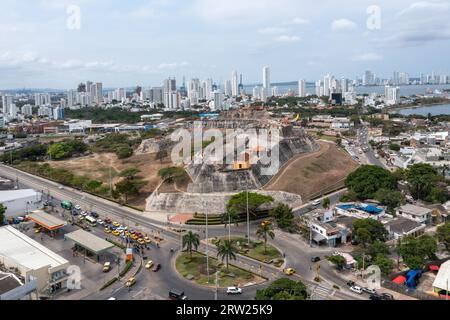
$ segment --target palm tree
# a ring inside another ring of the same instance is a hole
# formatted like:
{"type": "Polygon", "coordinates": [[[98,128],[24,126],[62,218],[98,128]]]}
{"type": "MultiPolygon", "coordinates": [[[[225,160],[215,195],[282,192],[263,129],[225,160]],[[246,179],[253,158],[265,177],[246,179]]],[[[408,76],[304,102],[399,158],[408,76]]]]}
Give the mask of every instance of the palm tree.
{"type": "Polygon", "coordinates": [[[274,240],[275,234],[273,230],[273,226],[271,222],[266,220],[261,223],[256,232],[257,235],[259,239],[262,238],[263,238],[264,242],[264,246],[265,246],[264,250],[264,254],[266,254],[267,250],[267,241],[269,236],[272,240],[273,238],[274,240]]]}
{"type": "Polygon", "coordinates": [[[236,251],[237,251],[232,241],[228,240],[223,240],[225,241],[220,241],[216,244],[217,248],[217,256],[221,258],[222,262],[225,258],[226,262],[226,267],[228,271],[229,268],[229,259],[233,259],[236,260],[236,251]]]}
{"type": "Polygon", "coordinates": [[[198,247],[200,243],[200,238],[198,234],[194,233],[191,231],[188,232],[188,233],[184,235],[182,239],[182,245],[184,250],[185,246],[187,250],[190,254],[190,258],[192,261],[192,253],[193,249],[197,250],[198,247]]]}
{"type": "Polygon", "coordinates": [[[221,221],[224,225],[225,229],[228,225],[229,240],[231,240],[231,224],[234,223],[236,227],[239,225],[239,216],[235,210],[229,209],[226,213],[222,215],[222,221],[221,221]]]}

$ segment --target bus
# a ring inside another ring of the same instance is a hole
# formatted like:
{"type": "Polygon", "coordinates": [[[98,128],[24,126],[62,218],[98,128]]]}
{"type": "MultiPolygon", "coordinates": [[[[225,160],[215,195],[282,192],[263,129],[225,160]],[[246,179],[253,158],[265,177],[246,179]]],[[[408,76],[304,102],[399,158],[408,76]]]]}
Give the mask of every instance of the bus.
{"type": "Polygon", "coordinates": [[[86,220],[90,226],[95,227],[96,227],[97,221],[96,219],[90,216],[86,216],[85,218],[85,222],[86,220]]]}
{"type": "Polygon", "coordinates": [[[71,210],[73,205],[72,204],[70,201],[64,201],[66,200],[62,201],[61,202],[61,206],[62,208],[67,210],[71,210]]]}

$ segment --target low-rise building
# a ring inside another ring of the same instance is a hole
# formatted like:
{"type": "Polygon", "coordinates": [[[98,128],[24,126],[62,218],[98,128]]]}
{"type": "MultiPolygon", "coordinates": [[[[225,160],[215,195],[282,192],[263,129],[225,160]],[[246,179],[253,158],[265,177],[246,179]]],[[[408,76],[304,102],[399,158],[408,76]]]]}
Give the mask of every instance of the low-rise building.
{"type": "Polygon", "coordinates": [[[42,194],[36,190],[30,189],[18,189],[16,190],[12,190],[0,191],[0,203],[7,207],[5,215],[5,219],[11,219],[16,217],[25,215],[37,209],[42,208],[42,194]]]}
{"type": "Polygon", "coordinates": [[[431,223],[431,217],[432,209],[410,204],[407,204],[397,208],[396,213],[399,216],[403,217],[407,219],[421,223],[426,224],[426,225],[431,223]]]}
{"type": "Polygon", "coordinates": [[[427,225],[408,219],[400,217],[386,223],[385,226],[386,229],[389,233],[389,238],[397,240],[409,235],[417,237],[423,234],[427,225]]]}
{"type": "Polygon", "coordinates": [[[48,297],[58,291],[67,287],[67,281],[69,276],[66,270],[69,266],[69,262],[60,256],[11,226],[0,227],[0,263],[6,268],[14,271],[21,276],[25,283],[33,279],[37,279],[37,295],[40,297],[48,297]]]}
{"type": "Polygon", "coordinates": [[[433,283],[433,288],[434,292],[446,295],[450,295],[450,260],[441,265],[439,269],[439,271],[433,283]]]}

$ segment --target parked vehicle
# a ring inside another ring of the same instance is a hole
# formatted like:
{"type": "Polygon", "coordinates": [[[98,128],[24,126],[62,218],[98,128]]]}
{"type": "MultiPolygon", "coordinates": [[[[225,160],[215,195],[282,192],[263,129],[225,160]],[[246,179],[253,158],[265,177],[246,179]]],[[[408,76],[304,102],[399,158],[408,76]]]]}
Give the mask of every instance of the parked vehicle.
{"type": "Polygon", "coordinates": [[[103,272],[109,272],[111,269],[111,263],[109,262],[105,262],[103,268],[103,272]]]}
{"type": "Polygon", "coordinates": [[[292,268],[285,268],[287,269],[283,269],[283,273],[287,275],[291,275],[295,274],[296,271],[292,268]]]}
{"type": "Polygon", "coordinates": [[[316,262],[320,261],[321,260],[320,257],[316,256],[315,256],[311,258],[311,262],[315,263],[316,262]]]}
{"type": "Polygon", "coordinates": [[[136,279],[137,278],[133,277],[131,278],[127,281],[125,285],[126,287],[130,287],[134,285],[136,283],[136,279]]]}
{"type": "Polygon", "coordinates": [[[392,294],[387,293],[383,293],[381,294],[382,300],[395,300],[392,294]]]}
{"type": "Polygon", "coordinates": [[[152,270],[154,272],[156,272],[160,270],[161,268],[161,264],[157,263],[159,264],[156,264],[152,270]]]}
{"type": "Polygon", "coordinates": [[[363,290],[362,291],[361,287],[354,285],[355,286],[351,286],[350,289],[352,291],[358,294],[362,294],[363,290]]]}
{"type": "Polygon", "coordinates": [[[353,281],[348,281],[347,284],[347,286],[351,287],[355,285],[355,282],[353,281]]]}
{"type": "Polygon", "coordinates": [[[152,268],[153,264],[154,264],[153,261],[150,260],[150,262],[149,260],[145,266],[146,269],[148,269],[152,268]]]}
{"type": "Polygon", "coordinates": [[[376,294],[376,291],[373,289],[365,287],[362,288],[363,292],[370,294],[376,294]]]}

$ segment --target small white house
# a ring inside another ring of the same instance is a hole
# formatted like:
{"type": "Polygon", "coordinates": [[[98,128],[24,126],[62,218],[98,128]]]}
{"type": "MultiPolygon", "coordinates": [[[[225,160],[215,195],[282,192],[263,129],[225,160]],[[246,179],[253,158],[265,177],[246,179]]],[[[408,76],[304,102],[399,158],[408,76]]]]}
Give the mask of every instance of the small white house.
{"type": "Polygon", "coordinates": [[[420,223],[429,224],[431,221],[431,217],[432,209],[429,209],[424,207],[408,204],[407,204],[400,207],[396,210],[397,215],[420,223]]]}

